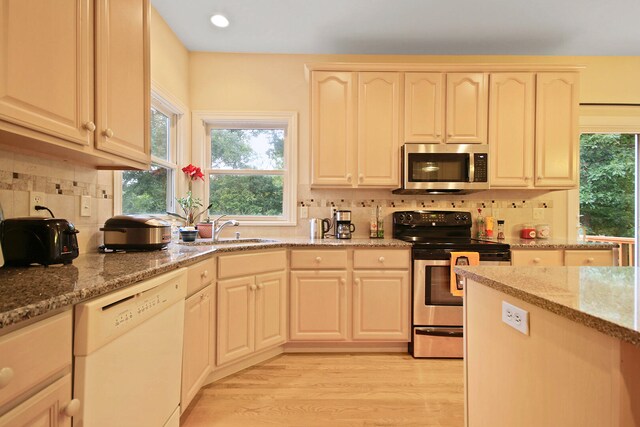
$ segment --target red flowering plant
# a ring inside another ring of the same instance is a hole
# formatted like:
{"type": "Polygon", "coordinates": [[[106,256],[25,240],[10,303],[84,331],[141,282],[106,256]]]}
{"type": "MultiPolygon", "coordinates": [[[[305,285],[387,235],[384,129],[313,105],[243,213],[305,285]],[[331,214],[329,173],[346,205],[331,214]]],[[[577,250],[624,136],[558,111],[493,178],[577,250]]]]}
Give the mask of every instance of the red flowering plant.
{"type": "Polygon", "coordinates": [[[203,206],[202,201],[198,198],[192,196],[192,183],[199,179],[204,181],[204,175],[200,167],[190,164],[181,169],[189,180],[189,189],[185,197],[177,198],[176,199],[181,208],[184,215],[168,212],[168,214],[181,218],[185,222],[185,226],[193,226],[202,214],[208,211],[211,205],[198,212],[199,209],[203,206]]]}

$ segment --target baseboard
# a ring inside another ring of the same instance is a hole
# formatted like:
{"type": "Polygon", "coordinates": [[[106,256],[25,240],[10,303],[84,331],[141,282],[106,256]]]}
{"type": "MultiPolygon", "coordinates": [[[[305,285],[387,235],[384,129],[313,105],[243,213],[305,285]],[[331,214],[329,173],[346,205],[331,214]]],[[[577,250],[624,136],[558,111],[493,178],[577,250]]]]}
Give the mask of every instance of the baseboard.
{"type": "Polygon", "coordinates": [[[338,342],[334,343],[328,342],[290,342],[284,345],[284,353],[408,353],[408,342],[403,342],[360,343],[352,342],[338,342]]]}
{"type": "Polygon", "coordinates": [[[268,360],[283,353],[285,348],[282,346],[278,346],[273,348],[265,350],[259,353],[251,355],[246,358],[218,368],[211,372],[205,381],[203,386],[211,383],[250,367],[268,360]]]}

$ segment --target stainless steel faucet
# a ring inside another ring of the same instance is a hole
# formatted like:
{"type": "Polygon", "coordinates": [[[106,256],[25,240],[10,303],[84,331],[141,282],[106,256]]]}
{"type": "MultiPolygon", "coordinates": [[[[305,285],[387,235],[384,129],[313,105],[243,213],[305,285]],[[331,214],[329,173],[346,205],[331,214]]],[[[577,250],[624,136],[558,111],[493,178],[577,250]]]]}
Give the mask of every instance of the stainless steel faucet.
{"type": "Polygon", "coordinates": [[[219,240],[219,236],[223,228],[225,228],[227,225],[238,226],[241,224],[236,220],[229,220],[222,222],[219,226],[218,224],[219,220],[225,216],[227,215],[222,215],[214,220],[212,229],[213,227],[212,239],[214,242],[219,240]]]}

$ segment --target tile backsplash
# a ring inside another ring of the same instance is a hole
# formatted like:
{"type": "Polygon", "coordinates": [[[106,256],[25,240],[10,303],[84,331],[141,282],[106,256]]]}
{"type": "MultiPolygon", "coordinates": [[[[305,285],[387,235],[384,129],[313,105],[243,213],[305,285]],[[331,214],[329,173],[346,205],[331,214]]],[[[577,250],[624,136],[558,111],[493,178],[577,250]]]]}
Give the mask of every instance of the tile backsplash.
{"type": "MultiPolygon", "coordinates": [[[[6,218],[29,216],[29,191],[45,192],[45,199],[42,204],[50,209],[56,217],[66,219],[72,222],[80,232],[78,238],[81,253],[94,252],[103,239],[99,229],[107,219],[113,216],[113,171],[99,171],[90,167],[81,166],[70,162],[41,158],[8,151],[0,150],[0,201],[6,218]],[[87,217],[80,217],[80,196],[91,196],[91,215],[87,217]]],[[[42,215],[48,215],[45,210],[42,215]]]]}

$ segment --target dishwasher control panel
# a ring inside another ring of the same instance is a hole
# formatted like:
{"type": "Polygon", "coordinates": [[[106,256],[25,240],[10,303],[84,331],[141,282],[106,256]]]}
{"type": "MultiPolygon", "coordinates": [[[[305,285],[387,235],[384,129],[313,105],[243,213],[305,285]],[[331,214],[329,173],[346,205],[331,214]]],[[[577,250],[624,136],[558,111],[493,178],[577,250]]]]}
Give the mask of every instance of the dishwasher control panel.
{"type": "Polygon", "coordinates": [[[92,300],[78,304],[76,308],[76,329],[74,345],[74,355],[79,356],[85,355],[107,343],[175,303],[185,303],[187,278],[186,269],[182,268],[178,270],[158,276],[92,300]]]}

